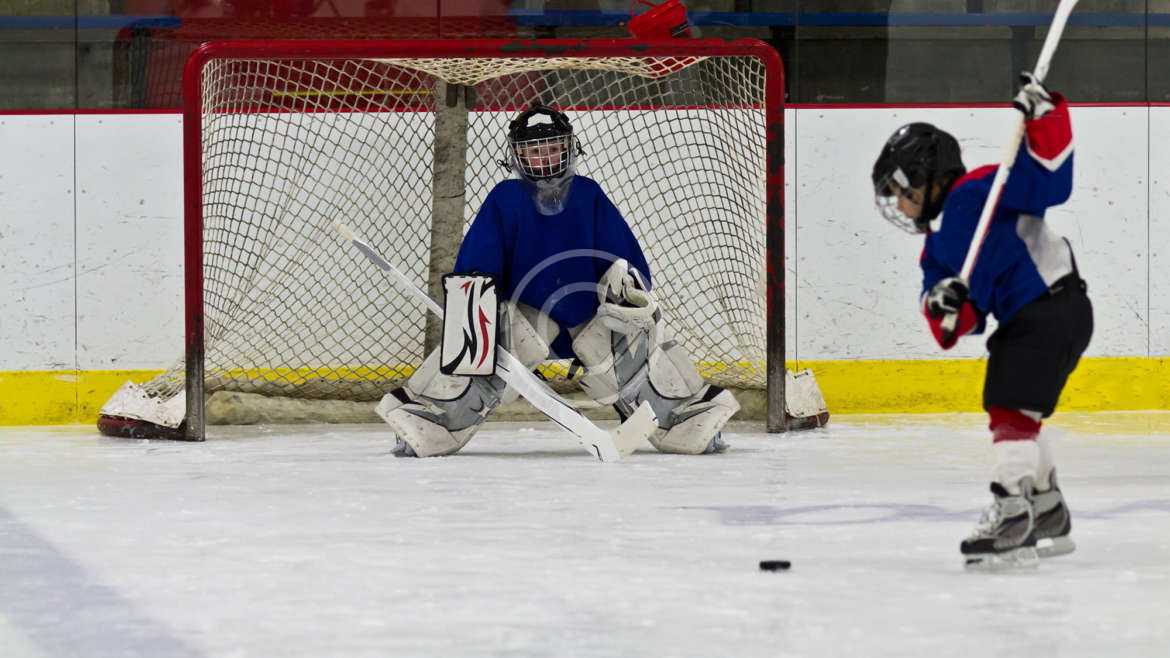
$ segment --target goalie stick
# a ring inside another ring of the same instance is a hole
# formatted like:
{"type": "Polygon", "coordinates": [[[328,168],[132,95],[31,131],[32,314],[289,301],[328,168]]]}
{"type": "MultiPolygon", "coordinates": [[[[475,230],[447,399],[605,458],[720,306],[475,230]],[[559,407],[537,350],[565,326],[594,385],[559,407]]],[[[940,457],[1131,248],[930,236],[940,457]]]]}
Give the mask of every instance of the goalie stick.
{"type": "MultiPolygon", "coordinates": [[[[588,451],[604,462],[618,461],[646,441],[657,428],[657,419],[648,402],[643,402],[635,412],[613,432],[606,432],[584,417],[523,365],[516,357],[501,347],[497,347],[497,374],[535,407],[568,432],[588,451]]],[[[427,309],[441,318],[444,311],[433,299],[344,224],[335,221],[334,226],[340,235],[355,246],[364,256],[382,270],[388,273],[402,291],[423,304],[427,309]]]]}
{"type": "MultiPolygon", "coordinates": [[[[1011,138],[1002,152],[1001,159],[958,277],[969,287],[969,281],[977,258],[990,226],[991,219],[998,206],[1001,192],[1013,165],[1025,132],[1025,117],[1021,114],[1015,124],[1015,128],[1011,138]]],[[[1037,81],[1042,83],[1047,74],[1050,63],[1069,17],[1078,0],[1062,0],[1057,8],[1033,73],[1037,81]]],[[[945,317],[940,325],[945,335],[954,334],[958,320],[958,314],[952,314],[945,317]]]]}

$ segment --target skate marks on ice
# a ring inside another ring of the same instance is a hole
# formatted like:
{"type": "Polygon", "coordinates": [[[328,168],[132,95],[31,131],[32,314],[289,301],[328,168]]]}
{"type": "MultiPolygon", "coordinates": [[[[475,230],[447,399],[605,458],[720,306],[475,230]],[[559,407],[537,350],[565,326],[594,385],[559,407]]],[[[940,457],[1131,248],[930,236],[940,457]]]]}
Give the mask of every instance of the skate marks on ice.
{"type": "MultiPolygon", "coordinates": [[[[849,503],[784,507],[760,505],[722,506],[692,506],[672,509],[709,511],[717,513],[721,524],[728,526],[834,526],[902,522],[965,523],[978,516],[982,508],[973,508],[955,511],[932,505],[888,503],[847,504],[849,503]]],[[[1112,520],[1143,513],[1160,513],[1170,515],[1170,499],[1147,499],[1098,510],[1076,510],[1074,520],[1112,520]]]]}
{"type": "MultiPolygon", "coordinates": [[[[0,505],[0,621],[7,621],[8,630],[21,634],[43,658],[63,658],[77,655],[82,646],[88,658],[118,657],[123,658],[199,658],[206,655],[177,637],[164,623],[151,617],[114,589],[98,582],[96,577],[0,505]]],[[[8,645],[0,632],[0,649],[8,645]]]]}

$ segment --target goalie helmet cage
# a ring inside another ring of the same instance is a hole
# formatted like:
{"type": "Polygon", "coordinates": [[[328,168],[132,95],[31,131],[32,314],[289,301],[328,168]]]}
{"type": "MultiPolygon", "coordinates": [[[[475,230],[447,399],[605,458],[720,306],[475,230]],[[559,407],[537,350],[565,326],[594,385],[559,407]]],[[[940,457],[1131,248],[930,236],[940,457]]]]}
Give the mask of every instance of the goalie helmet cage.
{"type": "Polygon", "coordinates": [[[785,400],[783,156],[783,70],[776,50],[757,40],[480,40],[261,40],[206,43],[192,55],[184,71],[185,360],[144,387],[152,396],[167,397],[186,387],[185,438],[203,440],[205,396],[218,389],[291,397],[375,400],[405,380],[424,356],[425,313],[335,239],[331,221],[343,220],[434,293],[438,278],[450,269],[460,239],[492,185],[509,175],[499,165],[509,118],[537,100],[569,113],[585,151],[577,171],[598,181],[620,209],[647,252],[668,324],[694,357],[705,379],[724,386],[767,389],[767,430],[788,430],[785,400]]]}

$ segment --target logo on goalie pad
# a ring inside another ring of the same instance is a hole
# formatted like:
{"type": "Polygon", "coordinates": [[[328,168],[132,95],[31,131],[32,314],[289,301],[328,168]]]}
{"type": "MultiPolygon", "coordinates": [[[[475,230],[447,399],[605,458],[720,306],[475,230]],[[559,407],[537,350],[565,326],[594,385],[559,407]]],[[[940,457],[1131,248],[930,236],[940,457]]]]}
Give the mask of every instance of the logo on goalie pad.
{"type": "Polygon", "coordinates": [[[498,312],[497,289],[495,278],[490,275],[466,274],[449,274],[443,277],[445,296],[443,332],[440,357],[440,370],[444,375],[481,376],[493,375],[495,371],[498,336],[498,312]]]}

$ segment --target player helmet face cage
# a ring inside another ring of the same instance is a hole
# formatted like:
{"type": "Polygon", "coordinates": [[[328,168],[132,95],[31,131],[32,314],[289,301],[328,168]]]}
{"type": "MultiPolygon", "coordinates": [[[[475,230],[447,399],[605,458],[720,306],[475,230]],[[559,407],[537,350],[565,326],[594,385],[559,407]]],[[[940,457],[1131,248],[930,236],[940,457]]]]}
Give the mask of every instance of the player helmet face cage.
{"type": "Polygon", "coordinates": [[[882,216],[896,226],[910,233],[925,233],[929,231],[929,223],[941,213],[946,192],[951,184],[965,173],[957,140],[949,134],[928,123],[912,123],[901,127],[887,141],[873,167],[872,177],[875,193],[875,202],[882,216]],[[909,217],[899,206],[899,197],[906,197],[920,206],[921,210],[917,217],[909,217]],[[932,189],[937,182],[943,193],[934,198],[932,189]]]}
{"type": "Polygon", "coordinates": [[[544,215],[558,214],[563,210],[575,170],[575,158],[581,151],[566,115],[543,105],[536,105],[519,115],[509,124],[507,165],[526,183],[532,193],[538,209],[544,215]]]}

